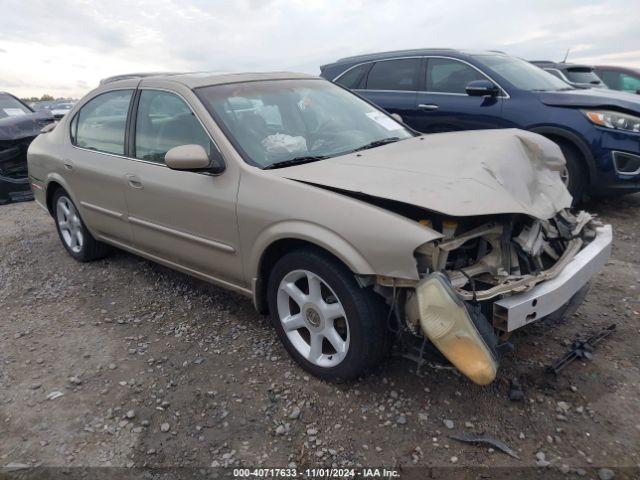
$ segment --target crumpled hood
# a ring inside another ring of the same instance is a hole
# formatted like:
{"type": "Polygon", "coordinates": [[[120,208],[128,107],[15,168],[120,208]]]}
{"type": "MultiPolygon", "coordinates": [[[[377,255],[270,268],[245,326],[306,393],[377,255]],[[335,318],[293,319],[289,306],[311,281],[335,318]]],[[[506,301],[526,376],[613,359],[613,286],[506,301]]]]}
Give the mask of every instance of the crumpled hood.
{"type": "Polygon", "coordinates": [[[50,112],[35,112],[28,114],[4,118],[0,118],[0,141],[13,140],[37,136],[42,128],[48,124],[54,121],[53,117],[50,112]]]}
{"type": "Polygon", "coordinates": [[[625,110],[636,114],[640,114],[640,96],[632,93],[597,88],[595,89],[581,89],[553,92],[541,92],[537,93],[538,97],[542,103],[551,106],[571,107],[580,108],[613,108],[617,110],[625,110]]]}
{"type": "Polygon", "coordinates": [[[524,214],[541,219],[548,219],[562,209],[570,207],[572,198],[560,179],[559,171],[564,167],[565,160],[558,146],[542,136],[526,131],[511,129],[458,132],[426,135],[376,148],[312,163],[274,170],[268,172],[293,180],[406,203],[448,215],[458,217],[509,213],[524,214]]]}

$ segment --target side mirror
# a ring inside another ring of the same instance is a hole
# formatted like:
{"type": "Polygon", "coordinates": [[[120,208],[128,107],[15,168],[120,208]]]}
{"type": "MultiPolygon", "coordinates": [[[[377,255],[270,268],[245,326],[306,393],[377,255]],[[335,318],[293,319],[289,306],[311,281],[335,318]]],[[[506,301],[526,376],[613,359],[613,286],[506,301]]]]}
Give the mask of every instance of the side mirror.
{"type": "Polygon", "coordinates": [[[476,80],[468,83],[466,87],[466,92],[469,96],[482,97],[488,96],[493,97],[497,96],[500,92],[499,88],[495,84],[488,80],[476,80]]]}
{"type": "Polygon", "coordinates": [[[640,94],[640,89],[638,89],[637,91],[636,89],[636,94],[640,94]]]}
{"type": "Polygon", "coordinates": [[[213,173],[221,173],[224,169],[221,161],[212,161],[206,151],[201,145],[193,144],[188,144],[175,147],[169,150],[165,155],[165,163],[170,169],[188,171],[209,170],[213,173]]]}

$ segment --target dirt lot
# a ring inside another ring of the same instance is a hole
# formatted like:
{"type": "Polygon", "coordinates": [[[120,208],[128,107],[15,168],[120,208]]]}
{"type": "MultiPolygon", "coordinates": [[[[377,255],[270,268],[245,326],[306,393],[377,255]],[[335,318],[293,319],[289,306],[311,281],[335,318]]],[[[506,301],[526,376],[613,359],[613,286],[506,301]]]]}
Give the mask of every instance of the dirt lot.
{"type": "Polygon", "coordinates": [[[393,357],[375,374],[354,384],[332,385],[308,376],[289,359],[266,320],[255,312],[249,300],[117,250],[105,260],[79,265],[62,250],[51,219],[33,202],[0,207],[0,466],[218,466],[367,466],[406,467],[483,466],[532,467],[529,471],[578,478],[608,478],[607,466],[618,478],[637,478],[640,461],[640,247],[640,195],[590,204],[588,208],[615,226],[614,255],[577,314],[561,325],[533,324],[515,336],[516,351],[503,362],[497,381],[487,388],[476,387],[447,367],[433,362],[417,377],[412,362],[393,357]],[[544,367],[563,353],[577,334],[587,334],[616,322],[619,330],[596,349],[593,361],[571,365],[556,379],[544,373],[544,367]],[[512,447],[520,461],[488,447],[460,444],[448,435],[483,431],[512,447]],[[521,381],[526,399],[516,403],[508,399],[509,379],[521,381]]]}

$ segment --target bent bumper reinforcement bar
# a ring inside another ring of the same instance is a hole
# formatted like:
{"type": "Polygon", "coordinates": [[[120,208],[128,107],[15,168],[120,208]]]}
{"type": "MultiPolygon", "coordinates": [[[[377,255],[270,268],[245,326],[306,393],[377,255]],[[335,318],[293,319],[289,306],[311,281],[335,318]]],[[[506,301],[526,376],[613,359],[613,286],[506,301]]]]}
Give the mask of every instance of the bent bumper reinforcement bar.
{"type": "Polygon", "coordinates": [[[558,310],[570,300],[591,278],[595,274],[602,269],[610,257],[612,240],[612,229],[610,224],[597,228],[596,238],[577,254],[565,267],[557,277],[540,283],[528,291],[498,300],[493,304],[494,326],[510,332],[544,317],[558,310]]]}

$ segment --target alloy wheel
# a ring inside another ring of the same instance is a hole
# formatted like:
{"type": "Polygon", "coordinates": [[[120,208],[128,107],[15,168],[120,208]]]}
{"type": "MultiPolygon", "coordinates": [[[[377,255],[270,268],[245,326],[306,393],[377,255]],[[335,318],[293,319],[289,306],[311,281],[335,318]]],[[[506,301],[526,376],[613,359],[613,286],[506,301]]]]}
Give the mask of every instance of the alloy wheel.
{"type": "Polygon", "coordinates": [[[314,273],[306,270],[295,270],[288,273],[280,282],[277,294],[277,303],[278,317],[289,340],[296,350],[308,361],[315,365],[326,368],[334,367],[343,361],[347,354],[350,340],[349,327],[344,307],[329,285],[320,277],[314,273]]]}
{"type": "Polygon", "coordinates": [[[75,253],[79,253],[82,249],[84,244],[84,238],[81,220],[79,215],[72,201],[67,196],[60,196],[56,206],[56,219],[62,237],[67,247],[75,253]]]}

